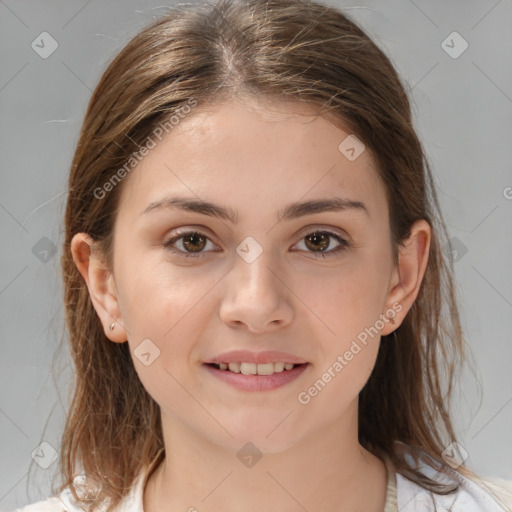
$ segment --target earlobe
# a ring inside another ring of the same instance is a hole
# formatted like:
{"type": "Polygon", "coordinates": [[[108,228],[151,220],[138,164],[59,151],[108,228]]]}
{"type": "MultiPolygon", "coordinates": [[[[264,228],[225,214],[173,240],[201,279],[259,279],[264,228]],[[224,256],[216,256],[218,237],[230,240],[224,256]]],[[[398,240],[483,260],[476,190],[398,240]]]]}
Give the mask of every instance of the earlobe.
{"type": "Polygon", "coordinates": [[[102,324],[106,337],[114,342],[121,343],[128,341],[115,288],[113,275],[108,270],[99,254],[94,248],[94,242],[90,236],[85,233],[76,233],[71,242],[71,250],[73,259],[88,288],[90,298],[102,324]]]}
{"type": "Polygon", "coordinates": [[[413,224],[409,238],[405,242],[404,247],[400,247],[398,264],[394,271],[394,284],[388,295],[386,302],[387,310],[392,310],[396,311],[395,324],[387,324],[382,331],[382,335],[388,335],[398,327],[412,306],[419,292],[427,267],[429,255],[431,235],[431,226],[426,220],[418,220],[413,224]]]}

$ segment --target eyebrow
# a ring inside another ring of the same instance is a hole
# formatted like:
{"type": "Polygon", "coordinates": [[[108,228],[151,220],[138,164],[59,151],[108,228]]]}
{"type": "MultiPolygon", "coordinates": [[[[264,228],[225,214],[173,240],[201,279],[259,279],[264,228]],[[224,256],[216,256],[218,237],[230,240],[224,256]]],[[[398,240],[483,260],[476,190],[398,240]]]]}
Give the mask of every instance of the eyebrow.
{"type": "MultiPolygon", "coordinates": [[[[317,213],[328,212],[341,212],[351,210],[359,210],[369,215],[366,205],[362,202],[340,197],[334,197],[332,198],[320,199],[302,202],[291,203],[277,213],[276,221],[289,220],[317,213]]],[[[238,214],[233,210],[210,202],[188,197],[167,197],[150,203],[140,214],[143,215],[162,208],[171,209],[177,209],[189,212],[197,213],[229,221],[235,225],[238,221],[238,214]]]]}

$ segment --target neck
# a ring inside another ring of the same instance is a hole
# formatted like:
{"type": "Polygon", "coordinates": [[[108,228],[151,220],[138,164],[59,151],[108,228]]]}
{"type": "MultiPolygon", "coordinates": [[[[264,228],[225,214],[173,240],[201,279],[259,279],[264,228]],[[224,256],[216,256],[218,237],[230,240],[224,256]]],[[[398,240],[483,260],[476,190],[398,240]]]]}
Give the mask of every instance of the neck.
{"type": "Polygon", "coordinates": [[[182,424],[163,414],[164,440],[167,457],[148,478],[143,499],[145,512],[156,510],[166,512],[180,510],[193,512],[221,510],[225,512],[271,510],[294,512],[301,509],[310,512],[354,512],[358,511],[381,512],[384,508],[386,495],[387,473],[384,462],[359,445],[357,438],[357,422],[344,430],[337,425],[328,432],[315,432],[288,449],[271,453],[264,453],[256,463],[248,457],[243,464],[236,455],[243,443],[237,448],[226,447],[196,434],[182,424]]]}

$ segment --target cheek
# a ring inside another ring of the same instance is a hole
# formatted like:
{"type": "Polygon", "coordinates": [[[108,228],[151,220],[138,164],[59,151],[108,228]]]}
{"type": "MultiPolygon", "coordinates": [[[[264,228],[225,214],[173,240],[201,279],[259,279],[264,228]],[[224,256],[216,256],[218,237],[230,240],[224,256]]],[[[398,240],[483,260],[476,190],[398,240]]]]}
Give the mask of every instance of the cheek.
{"type": "Polygon", "coordinates": [[[306,383],[297,398],[298,403],[305,407],[306,414],[318,415],[322,422],[328,422],[336,420],[358,396],[371,375],[377,357],[380,341],[378,336],[368,338],[364,341],[355,337],[346,336],[339,336],[329,348],[320,364],[315,366],[310,378],[306,383]]]}
{"type": "Polygon", "coordinates": [[[367,246],[365,250],[351,256],[346,265],[341,265],[338,272],[331,272],[328,279],[316,280],[308,279],[309,287],[301,290],[302,295],[308,291],[306,302],[317,318],[314,336],[320,341],[319,348],[321,352],[320,365],[316,367],[312,381],[320,379],[319,387],[325,384],[327,391],[318,393],[325,397],[333,393],[332,399],[353,399],[360,391],[368,379],[374,367],[380,343],[380,333],[385,325],[381,317],[385,312],[385,302],[389,277],[389,262],[378,253],[377,247],[371,249],[367,246]]]}
{"type": "Polygon", "coordinates": [[[164,289],[155,283],[146,283],[149,294],[137,294],[131,304],[129,311],[132,330],[128,337],[133,362],[140,380],[147,391],[160,406],[168,410],[183,410],[190,407],[190,396],[186,391],[193,389],[195,376],[190,367],[196,362],[193,357],[194,340],[199,339],[207,317],[207,310],[214,306],[206,300],[201,301],[200,293],[205,294],[205,288],[196,291],[188,285],[185,291],[178,285],[170,289],[164,289]],[[143,305],[143,296],[147,299],[143,305]]]}
{"type": "Polygon", "coordinates": [[[301,412],[309,417],[314,418],[317,425],[322,424],[330,425],[337,421],[347,411],[349,407],[357,401],[359,394],[368,380],[374,365],[375,351],[366,349],[362,351],[357,355],[340,370],[336,371],[335,366],[330,363],[323,369],[324,371],[314,376],[304,389],[300,390],[297,400],[301,412]]]}
{"type": "Polygon", "coordinates": [[[318,319],[318,333],[323,330],[323,337],[338,339],[340,343],[356,337],[361,331],[374,325],[385,310],[384,304],[388,290],[389,271],[386,264],[368,256],[364,259],[354,256],[352,260],[325,275],[325,277],[318,276],[298,282],[295,289],[298,296],[304,297],[303,301],[318,319]]]}
{"type": "MultiPolygon", "coordinates": [[[[204,276],[200,278],[182,270],[171,272],[168,263],[166,266],[154,264],[141,266],[131,279],[124,279],[125,284],[122,289],[123,317],[128,328],[128,340],[133,358],[143,351],[152,355],[145,360],[155,357],[155,366],[161,366],[162,371],[184,376],[179,379],[186,378],[186,369],[196,361],[192,360],[194,341],[199,338],[215,306],[208,292],[219,278],[204,276]]],[[[135,359],[134,361],[143,372],[145,366],[135,359]]],[[[147,378],[153,379],[153,375],[147,374],[147,378]]]]}
{"type": "Polygon", "coordinates": [[[187,315],[194,314],[195,308],[213,284],[209,282],[208,276],[194,276],[189,270],[175,269],[169,262],[147,258],[146,261],[125,267],[125,271],[120,274],[120,280],[122,284],[122,302],[124,306],[123,314],[131,328],[131,334],[135,336],[147,336],[152,335],[162,340],[173,332],[187,315]]]}

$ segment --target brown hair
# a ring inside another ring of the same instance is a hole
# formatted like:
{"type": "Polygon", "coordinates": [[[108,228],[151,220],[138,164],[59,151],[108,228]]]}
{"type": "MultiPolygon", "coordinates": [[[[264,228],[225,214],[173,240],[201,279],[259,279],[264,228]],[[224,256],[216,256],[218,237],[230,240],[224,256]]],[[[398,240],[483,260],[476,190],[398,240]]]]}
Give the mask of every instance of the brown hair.
{"type": "MultiPolygon", "coordinates": [[[[447,237],[430,168],[412,123],[408,95],[389,59],[356,24],[336,9],[307,0],[250,0],[243,2],[221,0],[215,4],[175,8],[134,37],[107,68],[93,94],[86,113],[70,173],[62,263],[68,332],[76,373],[74,393],[62,439],[61,456],[62,485],[59,491],[69,486],[77,499],[73,482],[78,461],[86,475],[100,485],[100,492],[91,503],[91,510],[107,499],[112,508],[125,496],[137,475],[164,447],[159,408],[137,377],[127,343],[111,343],[106,337],[83,280],[72,259],[69,242],[78,231],[92,236],[111,270],[114,224],[123,180],[100,200],[93,196],[137,151],[156,127],[193,99],[201,107],[233,96],[292,100],[316,106],[317,112],[350,129],[374,155],[389,203],[391,236],[395,259],[415,220],[424,219],[433,227],[428,266],[416,301],[392,337],[382,339],[375,367],[360,395],[359,440],[370,452],[388,454],[399,472],[434,492],[449,493],[458,486],[442,486],[426,477],[400,450],[401,443],[424,451],[440,463],[445,446],[456,439],[449,415],[452,388],[465,352],[458,311],[451,259],[445,257],[442,248],[447,237]]],[[[459,472],[472,476],[472,471],[461,465],[459,472]]]]}

